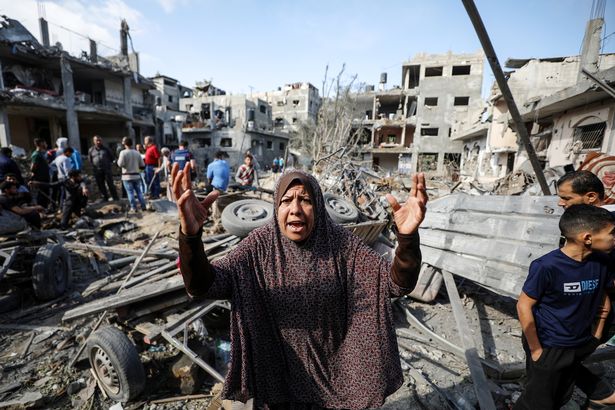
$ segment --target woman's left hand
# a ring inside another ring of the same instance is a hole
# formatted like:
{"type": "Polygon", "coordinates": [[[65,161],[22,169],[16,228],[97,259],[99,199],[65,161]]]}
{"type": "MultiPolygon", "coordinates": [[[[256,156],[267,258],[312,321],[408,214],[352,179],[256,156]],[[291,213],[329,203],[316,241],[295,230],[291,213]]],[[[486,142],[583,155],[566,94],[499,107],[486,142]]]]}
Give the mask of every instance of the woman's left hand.
{"type": "Polygon", "coordinates": [[[426,190],[425,178],[423,173],[419,173],[412,176],[412,186],[410,194],[406,202],[402,205],[390,194],[385,195],[393,210],[393,217],[399,233],[404,234],[411,234],[417,231],[418,228],[425,216],[426,208],[428,197],[426,190]]]}

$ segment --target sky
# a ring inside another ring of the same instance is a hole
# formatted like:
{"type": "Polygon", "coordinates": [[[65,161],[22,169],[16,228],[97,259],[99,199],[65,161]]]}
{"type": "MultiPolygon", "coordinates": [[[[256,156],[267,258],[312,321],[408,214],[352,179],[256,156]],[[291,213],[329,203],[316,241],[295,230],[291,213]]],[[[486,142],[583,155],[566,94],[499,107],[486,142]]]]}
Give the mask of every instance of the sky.
{"type": "MultiPolygon", "coordinates": [[[[151,76],[160,73],[179,80],[182,84],[191,87],[196,81],[207,80],[230,93],[268,92],[288,83],[308,81],[321,89],[327,65],[331,74],[337,74],[345,64],[345,81],[356,75],[359,82],[377,85],[381,72],[388,72],[389,86],[401,85],[401,65],[417,53],[476,52],[481,46],[460,0],[341,1],[241,0],[212,1],[208,0],[0,0],[0,14],[20,20],[39,40],[38,16],[43,16],[49,21],[51,42],[61,41],[65,49],[78,56],[81,50],[89,50],[87,37],[97,40],[99,55],[118,54],[120,20],[125,17],[129,25],[133,48],[140,54],[141,74],[151,76]]],[[[551,57],[579,54],[586,24],[591,12],[592,0],[475,0],[501,64],[508,58],[551,57]]],[[[607,0],[604,35],[603,53],[615,51],[615,0],[607,0]]],[[[493,82],[493,76],[485,61],[485,89],[493,82]]]]}

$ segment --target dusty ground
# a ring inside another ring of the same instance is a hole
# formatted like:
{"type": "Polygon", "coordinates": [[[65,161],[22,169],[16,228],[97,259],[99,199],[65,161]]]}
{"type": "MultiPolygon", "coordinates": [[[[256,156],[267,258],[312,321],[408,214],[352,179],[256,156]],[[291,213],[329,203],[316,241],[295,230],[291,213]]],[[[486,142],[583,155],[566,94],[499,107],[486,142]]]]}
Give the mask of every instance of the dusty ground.
{"type": "MultiPolygon", "coordinates": [[[[27,392],[40,392],[42,398],[37,402],[41,408],[60,409],[108,409],[116,403],[103,397],[93,381],[87,360],[81,360],[74,369],[68,370],[66,364],[74,355],[87,330],[98,316],[96,315],[62,324],[60,320],[65,311],[77,305],[113,292],[103,290],[84,298],[82,293],[91,282],[104,276],[104,264],[99,264],[102,272],[97,275],[86,255],[82,253],[73,255],[74,288],[63,298],[50,305],[24,316],[19,310],[0,315],[0,402],[17,398],[27,392]],[[5,328],[10,324],[53,327],[48,331],[12,330],[5,328]],[[12,390],[4,391],[11,383],[18,383],[12,390]],[[32,342],[26,353],[21,356],[33,335],[32,342]]],[[[405,382],[402,388],[388,399],[383,409],[439,409],[452,408],[467,409],[478,408],[472,383],[465,360],[440,348],[425,334],[410,326],[400,310],[396,308],[397,328],[407,330],[399,339],[405,382]]],[[[496,295],[469,282],[458,281],[460,295],[471,327],[471,333],[481,356],[494,361],[507,369],[518,368],[524,361],[519,328],[515,313],[513,300],[496,295]]],[[[175,402],[167,404],[150,404],[154,400],[181,395],[178,382],[171,374],[170,367],[181,355],[167,344],[153,347],[141,343],[135,334],[141,359],[145,366],[147,377],[146,390],[137,401],[123,405],[124,409],[197,409],[206,407],[210,399],[175,402]]],[[[162,233],[157,245],[175,246],[176,242],[177,223],[174,216],[153,212],[129,219],[139,227],[111,239],[141,250],[156,231],[162,233]]],[[[443,288],[437,298],[431,305],[402,298],[398,303],[406,307],[430,329],[457,345],[461,344],[446,293],[443,288]]],[[[499,409],[508,409],[521,392],[522,380],[513,378],[509,380],[492,379],[491,387],[499,409]]],[[[193,333],[191,339],[201,341],[212,353],[215,349],[215,337],[224,337],[224,329],[210,332],[209,337],[199,338],[193,333]]],[[[602,369],[606,377],[615,385],[615,365],[603,365],[602,369]]],[[[209,377],[197,393],[209,394],[213,385],[213,380],[209,377]]],[[[22,309],[30,309],[37,304],[27,293],[22,302],[22,309]]],[[[582,404],[584,397],[578,393],[574,396],[574,403],[582,404]]],[[[124,215],[108,213],[108,218],[118,219],[124,215]]],[[[568,408],[579,408],[572,403],[568,408]]]]}

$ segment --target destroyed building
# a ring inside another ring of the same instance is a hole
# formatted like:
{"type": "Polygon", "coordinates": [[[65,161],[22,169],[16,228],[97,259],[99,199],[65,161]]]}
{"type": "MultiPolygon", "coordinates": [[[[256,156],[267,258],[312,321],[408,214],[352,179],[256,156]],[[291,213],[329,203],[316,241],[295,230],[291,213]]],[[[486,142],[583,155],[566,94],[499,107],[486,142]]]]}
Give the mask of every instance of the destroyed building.
{"type": "Polygon", "coordinates": [[[261,168],[267,168],[272,163],[274,158],[284,157],[288,146],[289,134],[278,133],[274,131],[271,106],[263,99],[256,97],[250,97],[243,94],[231,95],[223,94],[211,95],[209,90],[200,90],[197,86],[197,91],[190,97],[180,99],[180,111],[185,111],[187,115],[182,130],[183,139],[187,140],[197,159],[197,165],[205,167],[214,157],[215,151],[224,150],[229,156],[230,166],[235,167],[242,162],[244,153],[250,151],[261,168]]]}
{"type": "Polygon", "coordinates": [[[98,55],[96,43],[91,39],[89,53],[84,51],[80,57],[75,57],[62,50],[61,44],[50,46],[47,21],[40,18],[42,44],[17,20],[3,18],[0,29],[0,62],[2,74],[0,84],[0,144],[4,146],[14,145],[30,150],[34,148],[33,138],[43,138],[52,146],[58,137],[68,137],[70,145],[82,151],[87,151],[92,135],[99,134],[111,145],[119,142],[124,135],[131,135],[137,139],[154,131],[154,104],[149,92],[154,84],[130,68],[138,65],[138,58],[129,56],[126,45],[127,27],[124,21],[120,32],[123,46],[120,57],[114,56],[111,60],[98,55]]]}
{"type": "Polygon", "coordinates": [[[300,124],[314,124],[317,119],[319,109],[321,105],[321,100],[318,89],[310,83],[306,82],[298,82],[281,86],[275,91],[256,94],[258,97],[263,99],[269,103],[271,107],[273,122],[276,132],[287,132],[298,131],[300,124]]]}
{"type": "Polygon", "coordinates": [[[373,96],[371,109],[365,110],[365,119],[359,119],[363,126],[371,125],[371,146],[364,150],[364,155],[370,156],[373,165],[394,173],[407,173],[419,171],[441,174],[449,174],[459,168],[463,145],[459,142],[454,141],[454,136],[478,122],[483,109],[481,94],[484,54],[480,52],[469,54],[454,54],[450,52],[445,54],[419,54],[402,66],[402,85],[386,90],[387,74],[383,73],[381,77],[379,91],[368,90],[373,96]]]}
{"type": "MultiPolygon", "coordinates": [[[[613,152],[613,102],[608,93],[582,72],[583,67],[607,83],[613,80],[612,68],[615,64],[615,54],[599,54],[604,18],[598,18],[588,21],[580,56],[517,59],[509,58],[504,65],[513,71],[508,72],[508,84],[529,130],[532,143],[542,164],[547,168],[572,164],[577,169],[589,152],[613,152]]],[[[498,88],[494,83],[488,103],[488,113],[486,121],[456,135],[454,139],[463,142],[462,174],[468,176],[474,175],[486,179],[499,178],[512,171],[524,166],[527,161],[527,153],[517,142],[517,134],[512,127],[507,105],[498,88]]]]}
{"type": "Polygon", "coordinates": [[[156,137],[163,145],[170,146],[177,146],[181,139],[182,135],[181,129],[187,113],[179,110],[179,104],[180,98],[190,98],[193,94],[193,90],[180,84],[178,80],[158,73],[157,75],[149,79],[155,84],[155,89],[149,91],[155,97],[156,117],[156,137]]]}

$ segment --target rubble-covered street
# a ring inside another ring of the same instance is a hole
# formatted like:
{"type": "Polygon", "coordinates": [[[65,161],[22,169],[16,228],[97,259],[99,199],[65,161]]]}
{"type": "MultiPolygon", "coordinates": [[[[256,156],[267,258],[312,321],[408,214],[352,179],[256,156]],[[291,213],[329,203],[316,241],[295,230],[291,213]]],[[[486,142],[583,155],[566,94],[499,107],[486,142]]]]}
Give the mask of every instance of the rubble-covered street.
{"type": "Polygon", "coordinates": [[[615,240],[615,35],[612,31],[614,1],[505,3],[468,0],[449,2],[392,1],[378,6],[339,2],[229,2],[90,0],[0,0],[0,409],[134,410],[139,409],[273,410],[380,409],[518,410],[615,408],[615,348],[612,281],[615,240]],[[376,24],[400,15],[403,24],[376,24]]]}

